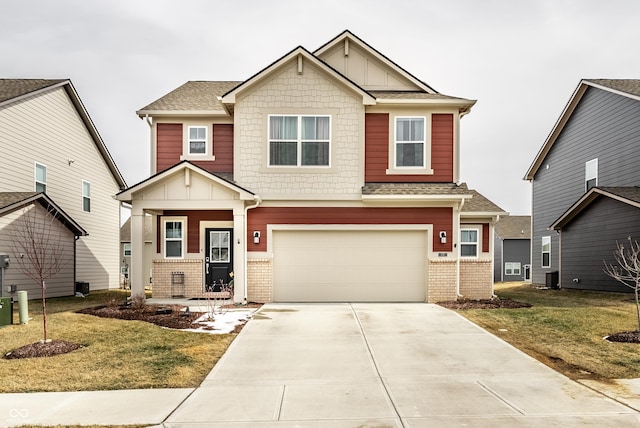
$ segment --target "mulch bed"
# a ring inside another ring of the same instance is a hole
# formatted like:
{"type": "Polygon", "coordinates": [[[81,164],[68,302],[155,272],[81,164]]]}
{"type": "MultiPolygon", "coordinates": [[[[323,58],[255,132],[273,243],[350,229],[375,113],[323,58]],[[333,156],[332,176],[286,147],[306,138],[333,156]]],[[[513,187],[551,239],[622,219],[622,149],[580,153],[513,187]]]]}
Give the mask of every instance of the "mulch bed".
{"type": "Polygon", "coordinates": [[[49,357],[69,353],[84,346],[77,344],[61,340],[51,340],[46,342],[42,341],[23,346],[8,353],[3,357],[6,359],[16,359],[42,357],[49,357]]]}
{"type": "Polygon", "coordinates": [[[528,308],[533,306],[531,304],[510,299],[483,299],[475,300],[467,299],[452,301],[448,301],[438,302],[437,304],[446,308],[451,309],[467,310],[468,309],[498,309],[502,308],[507,309],[528,308]]]}
{"type": "Polygon", "coordinates": [[[607,340],[611,342],[636,343],[640,343],[640,331],[628,331],[626,332],[622,332],[613,334],[606,337],[606,341],[607,340]]]}
{"type": "Polygon", "coordinates": [[[106,318],[113,318],[127,320],[137,320],[152,323],[163,327],[175,329],[184,329],[193,328],[193,322],[203,314],[196,312],[184,313],[185,307],[180,305],[145,305],[141,307],[127,306],[117,305],[119,306],[109,306],[89,308],[78,311],[81,313],[106,318]]]}

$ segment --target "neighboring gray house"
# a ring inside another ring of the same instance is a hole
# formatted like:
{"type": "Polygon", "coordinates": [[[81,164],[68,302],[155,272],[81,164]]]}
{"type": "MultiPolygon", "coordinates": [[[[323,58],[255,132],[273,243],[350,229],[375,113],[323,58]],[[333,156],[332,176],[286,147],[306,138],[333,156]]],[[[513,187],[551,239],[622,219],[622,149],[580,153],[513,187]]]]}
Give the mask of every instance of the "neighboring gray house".
{"type": "MultiPolygon", "coordinates": [[[[132,249],[131,240],[131,220],[129,217],[120,228],[120,241],[121,245],[120,250],[121,272],[121,286],[128,289],[130,285],[130,273],[132,249]]],[[[154,234],[153,231],[152,216],[146,216],[144,227],[144,249],[145,253],[143,270],[148,273],[148,280],[144,287],[151,285],[152,269],[152,250],[154,234]]]]}
{"type": "MultiPolygon", "coordinates": [[[[70,80],[28,79],[0,79],[0,151],[0,192],[43,192],[87,232],[79,237],[75,245],[75,277],[69,281],[89,283],[91,290],[114,288],[119,287],[119,246],[120,204],[114,197],[126,184],[70,80]]],[[[11,243],[0,239],[0,253],[7,251],[11,243]]],[[[68,296],[74,294],[73,288],[69,288],[68,296]]]]}
{"type": "Polygon", "coordinates": [[[531,255],[530,256],[531,220],[531,216],[506,216],[501,218],[496,224],[494,230],[494,281],[498,282],[503,281],[530,281],[531,255]]]}
{"type": "Polygon", "coordinates": [[[603,260],[612,261],[616,241],[626,241],[628,237],[640,238],[637,186],[640,180],[640,80],[593,79],[581,81],[524,178],[532,182],[532,283],[569,288],[628,291],[628,289],[602,273],[603,260]]]}

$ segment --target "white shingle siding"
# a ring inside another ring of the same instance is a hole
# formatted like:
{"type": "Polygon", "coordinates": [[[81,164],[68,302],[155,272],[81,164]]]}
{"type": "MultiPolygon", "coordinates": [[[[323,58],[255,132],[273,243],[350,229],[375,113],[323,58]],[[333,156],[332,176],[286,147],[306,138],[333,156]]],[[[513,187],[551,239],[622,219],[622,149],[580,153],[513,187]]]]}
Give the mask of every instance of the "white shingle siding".
{"type": "Polygon", "coordinates": [[[258,88],[251,88],[237,99],[235,107],[235,128],[234,169],[235,180],[260,195],[301,195],[326,194],[360,195],[363,173],[362,169],[364,120],[364,108],[362,101],[318,70],[307,61],[304,65],[302,75],[297,74],[297,64],[293,62],[285,66],[258,88]],[[317,168],[268,168],[268,114],[331,114],[332,139],[331,144],[331,168],[317,168]]]}
{"type": "Polygon", "coordinates": [[[119,203],[111,197],[119,191],[118,185],[63,87],[10,104],[0,110],[0,191],[34,191],[34,161],[47,165],[47,193],[59,206],[88,232],[89,236],[80,238],[77,247],[77,281],[89,282],[91,289],[117,288],[119,280],[119,203]],[[82,180],[91,182],[91,212],[84,212],[82,208],[82,180]]]}

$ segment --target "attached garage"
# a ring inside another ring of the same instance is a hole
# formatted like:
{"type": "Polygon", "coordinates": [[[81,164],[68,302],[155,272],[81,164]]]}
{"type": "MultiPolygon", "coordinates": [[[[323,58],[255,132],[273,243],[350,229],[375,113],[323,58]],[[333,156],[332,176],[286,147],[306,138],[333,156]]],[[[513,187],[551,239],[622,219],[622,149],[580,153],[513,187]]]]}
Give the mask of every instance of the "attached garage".
{"type": "Polygon", "coordinates": [[[423,230],[273,230],[273,301],[278,302],[395,302],[425,302],[427,281],[426,274],[428,232],[423,230]]]}

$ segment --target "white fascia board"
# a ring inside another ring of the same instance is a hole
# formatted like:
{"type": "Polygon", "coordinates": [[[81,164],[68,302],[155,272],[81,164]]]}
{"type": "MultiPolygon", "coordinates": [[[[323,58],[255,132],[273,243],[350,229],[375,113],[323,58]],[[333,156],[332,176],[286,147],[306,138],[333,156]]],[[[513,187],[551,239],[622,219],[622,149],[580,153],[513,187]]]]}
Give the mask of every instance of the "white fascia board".
{"type": "Polygon", "coordinates": [[[140,110],[135,113],[141,118],[148,116],[156,117],[165,116],[187,116],[194,117],[217,116],[228,116],[228,113],[224,110],[140,110]]]}

